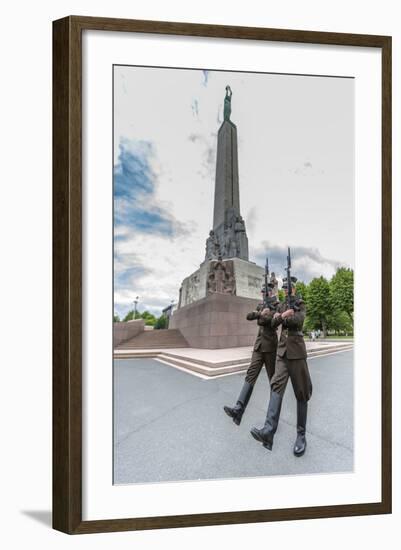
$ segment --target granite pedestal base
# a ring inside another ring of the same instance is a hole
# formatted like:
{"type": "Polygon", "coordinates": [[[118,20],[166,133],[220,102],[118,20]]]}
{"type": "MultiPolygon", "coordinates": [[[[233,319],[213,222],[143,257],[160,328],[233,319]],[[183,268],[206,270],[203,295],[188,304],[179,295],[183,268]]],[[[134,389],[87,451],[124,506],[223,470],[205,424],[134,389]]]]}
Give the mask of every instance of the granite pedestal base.
{"type": "MultiPolygon", "coordinates": [[[[229,293],[242,297],[259,300],[261,296],[261,289],[264,282],[264,269],[256,264],[239,258],[232,258],[221,261],[225,265],[231,264],[228,269],[233,270],[233,275],[235,282],[235,291],[229,293]]],[[[206,261],[201,264],[199,269],[183,280],[179,304],[179,308],[195,303],[207,296],[209,292],[208,285],[208,281],[212,267],[216,262],[206,261]]]]}
{"type": "Polygon", "coordinates": [[[258,329],[256,321],[247,321],[246,314],[255,309],[260,300],[225,294],[215,293],[181,308],[175,311],[170,319],[170,328],[179,329],[187,341],[190,347],[206,349],[217,349],[250,346],[254,343],[258,329]]]}

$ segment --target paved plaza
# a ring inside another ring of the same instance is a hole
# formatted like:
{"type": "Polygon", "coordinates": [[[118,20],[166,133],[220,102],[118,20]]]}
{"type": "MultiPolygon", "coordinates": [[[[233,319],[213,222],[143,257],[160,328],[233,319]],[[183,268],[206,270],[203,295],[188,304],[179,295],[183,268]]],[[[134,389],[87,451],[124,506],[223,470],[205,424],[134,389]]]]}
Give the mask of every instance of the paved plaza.
{"type": "Polygon", "coordinates": [[[206,380],[153,359],[115,359],[114,367],[114,482],[118,484],[188,480],[213,479],[352,471],[353,467],[353,351],[344,351],[330,355],[310,358],[308,362],[313,384],[313,394],[309,404],[307,434],[308,447],[305,455],[298,459],[291,454],[296,434],[296,403],[290,381],[285,395],[280,422],[271,453],[249,435],[251,426],[261,427],[264,422],[269,395],[269,389],[266,371],[262,370],[241,424],[238,428],[223,411],[223,405],[234,405],[244,380],[244,374],[234,374],[206,380]]]}

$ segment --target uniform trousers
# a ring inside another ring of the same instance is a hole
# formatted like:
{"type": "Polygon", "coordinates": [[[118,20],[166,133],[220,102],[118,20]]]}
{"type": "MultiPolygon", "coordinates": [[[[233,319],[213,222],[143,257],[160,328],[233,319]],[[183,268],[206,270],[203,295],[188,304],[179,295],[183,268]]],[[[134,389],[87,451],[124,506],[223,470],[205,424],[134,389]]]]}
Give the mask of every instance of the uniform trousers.
{"type": "Polygon", "coordinates": [[[251,362],[246,374],[245,381],[252,385],[254,385],[263,366],[265,366],[267,374],[269,381],[271,380],[275,372],[276,352],[269,352],[253,351],[251,359],[251,362]]]}
{"type": "Polygon", "coordinates": [[[276,361],[274,374],[270,382],[271,390],[281,395],[284,394],[289,377],[290,378],[297,401],[308,401],[312,394],[312,384],[306,359],[296,359],[288,360],[286,352],[283,357],[277,356],[276,361]]]}

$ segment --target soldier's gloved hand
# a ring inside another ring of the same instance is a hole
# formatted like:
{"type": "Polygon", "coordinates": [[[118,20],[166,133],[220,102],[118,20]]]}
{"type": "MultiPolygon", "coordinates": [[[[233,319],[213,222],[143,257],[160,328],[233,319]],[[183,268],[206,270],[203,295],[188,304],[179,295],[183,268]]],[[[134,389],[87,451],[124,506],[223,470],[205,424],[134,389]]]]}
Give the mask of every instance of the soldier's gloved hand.
{"type": "Polygon", "coordinates": [[[292,317],[294,315],[294,311],[293,309],[289,309],[287,310],[283,313],[282,314],[282,318],[285,319],[289,317],[292,317]]]}

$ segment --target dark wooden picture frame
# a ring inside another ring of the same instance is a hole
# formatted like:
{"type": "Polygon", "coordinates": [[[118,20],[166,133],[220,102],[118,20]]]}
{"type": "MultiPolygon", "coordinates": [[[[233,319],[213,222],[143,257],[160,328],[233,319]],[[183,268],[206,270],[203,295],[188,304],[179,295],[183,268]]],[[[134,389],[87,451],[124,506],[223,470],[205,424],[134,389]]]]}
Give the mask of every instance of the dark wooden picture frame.
{"type": "Polygon", "coordinates": [[[231,524],[391,513],[391,295],[391,37],[260,28],[255,28],[71,16],[53,22],[53,528],[71,534],[211,525],[231,524]],[[82,521],[82,268],[81,147],[82,103],[81,77],[82,65],[82,30],[94,30],[274,41],[316,44],[357,46],[381,49],[382,70],[382,370],[382,494],[379,502],[284,509],[243,511],[174,516],[146,517],[82,521]]]}

